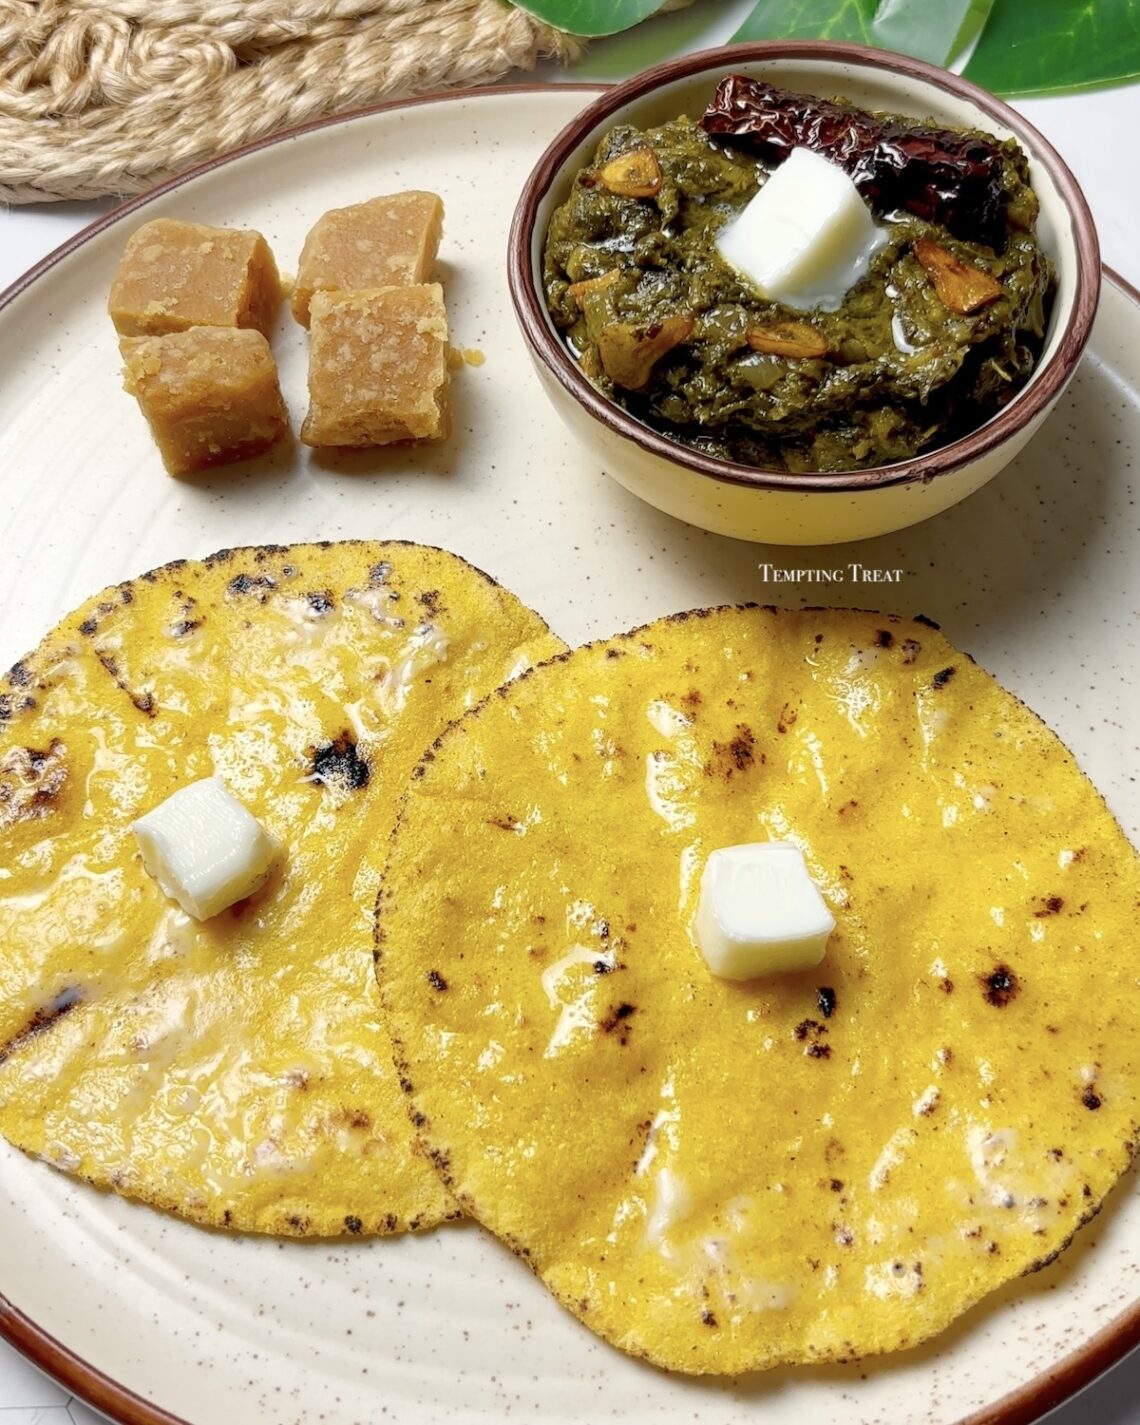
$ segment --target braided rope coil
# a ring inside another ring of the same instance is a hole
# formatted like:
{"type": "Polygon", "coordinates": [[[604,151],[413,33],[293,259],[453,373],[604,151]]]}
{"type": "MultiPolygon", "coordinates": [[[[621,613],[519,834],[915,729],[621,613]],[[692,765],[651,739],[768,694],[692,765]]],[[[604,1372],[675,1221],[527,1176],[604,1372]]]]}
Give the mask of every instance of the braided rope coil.
{"type": "Polygon", "coordinates": [[[248,0],[240,5],[212,0],[0,0],[0,200],[13,204],[133,193],[229,149],[288,127],[392,98],[487,82],[548,56],[567,63],[578,55],[581,43],[499,0],[292,0],[248,0]]]}

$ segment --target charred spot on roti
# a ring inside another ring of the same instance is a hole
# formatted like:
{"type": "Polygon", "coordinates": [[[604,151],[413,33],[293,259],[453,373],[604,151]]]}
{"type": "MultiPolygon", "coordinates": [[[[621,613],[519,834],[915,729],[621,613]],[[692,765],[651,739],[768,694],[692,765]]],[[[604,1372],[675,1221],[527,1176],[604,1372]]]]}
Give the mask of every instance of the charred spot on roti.
{"type": "Polygon", "coordinates": [[[445,612],[445,608],[440,591],[436,589],[428,589],[420,592],[417,596],[418,601],[428,615],[436,617],[445,612]]]}
{"type": "Polygon", "coordinates": [[[735,774],[747,772],[757,760],[762,764],[766,759],[765,753],[756,751],[756,737],[750,726],[740,722],[729,740],[724,742],[713,741],[710,758],[705,766],[705,773],[708,777],[731,779],[735,774]]]}
{"type": "Polygon", "coordinates": [[[831,1055],[831,1047],[823,1038],[828,1032],[828,1025],[807,1017],[793,1028],[793,1039],[804,1044],[803,1054],[814,1059],[828,1059],[831,1055]]]}
{"type": "Polygon", "coordinates": [[[251,596],[263,605],[273,590],[277,587],[277,581],[269,575],[242,573],[231,579],[227,586],[227,594],[236,598],[251,596]]]}
{"type": "Polygon", "coordinates": [[[75,1008],[84,1002],[85,994],[81,986],[73,984],[64,987],[48,1002],[34,1010],[26,1024],[3,1044],[0,1044],[0,1064],[4,1063],[14,1053],[21,1049],[32,1040],[46,1033],[75,1008]]]}
{"type": "Polygon", "coordinates": [[[1005,1008],[1020,990],[1019,978],[1007,964],[1000,964],[993,969],[978,976],[986,1002],[996,1008],[1005,1008]]]}
{"type": "Polygon", "coordinates": [[[1043,897],[1034,913],[1035,918],[1046,918],[1060,913],[1064,906],[1064,899],[1059,895],[1054,894],[1043,897]]]}
{"type": "Polygon", "coordinates": [[[45,817],[52,811],[68,777],[67,749],[61,739],[53,738],[46,748],[15,745],[0,756],[0,829],[20,821],[45,817]]]}
{"type": "Polygon", "coordinates": [[[347,728],[330,741],[312,749],[310,756],[310,775],[321,782],[333,785],[344,791],[361,790],[368,785],[370,777],[370,760],[359,752],[357,743],[352,733],[347,728]]]}
{"type": "Polygon", "coordinates": [[[112,655],[101,649],[95,649],[97,659],[119,689],[126,694],[133,706],[147,717],[153,717],[155,713],[155,703],[153,695],[150,691],[132,689],[121,673],[118,662],[112,655]]]}
{"type": "Polygon", "coordinates": [[[605,1017],[599,1021],[599,1028],[604,1034],[613,1035],[623,1047],[628,1045],[632,1028],[630,1020],[636,1011],[636,1006],[628,1002],[624,1001],[611,1008],[605,1017]]]}

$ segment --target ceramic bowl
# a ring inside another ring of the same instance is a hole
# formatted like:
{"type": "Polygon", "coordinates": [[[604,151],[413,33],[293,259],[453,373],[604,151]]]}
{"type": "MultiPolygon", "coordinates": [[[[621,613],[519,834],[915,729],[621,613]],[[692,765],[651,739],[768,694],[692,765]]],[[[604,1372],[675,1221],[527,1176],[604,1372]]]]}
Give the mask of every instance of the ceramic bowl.
{"type": "Polygon", "coordinates": [[[1089,338],[1100,289],[1099,249],[1092,214],[1071,172],[1043,136],[1013,109],[959,76],[898,54],[821,42],[778,42],[726,46],[661,64],[607,91],[555,137],[524,184],[509,241],[509,281],[516,312],[541,382],[565,423],[609,475],[660,510],[714,532],[750,540],[793,545],[837,543],[892,532],[936,515],[990,481],[1029,442],[1063,392],[1089,338]],[[1055,263],[1058,282],[1044,349],[1031,379],[1012,402],[988,422],[950,445],[905,461],[851,472],[806,475],[759,469],[704,455],[653,431],[601,395],[579,370],[546,310],[541,288],[542,248],[551,213],[567,196],[574,173],[590,161],[599,138],[618,121],[648,127],[683,113],[701,114],[721,77],[733,72],[761,78],[785,89],[847,99],[864,108],[899,112],[956,127],[974,127],[1017,140],[1029,156],[1032,183],[1041,201],[1038,238],[1055,263]]]}

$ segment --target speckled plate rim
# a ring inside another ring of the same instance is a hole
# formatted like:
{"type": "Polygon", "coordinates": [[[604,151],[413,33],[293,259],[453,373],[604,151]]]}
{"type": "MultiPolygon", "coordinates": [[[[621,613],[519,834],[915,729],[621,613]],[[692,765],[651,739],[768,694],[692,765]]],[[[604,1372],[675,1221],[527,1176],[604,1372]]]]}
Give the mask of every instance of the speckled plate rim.
{"type": "MultiPolygon", "coordinates": [[[[253,142],[197,166],[129,200],[96,220],[41,260],[0,293],[0,313],[60,262],[94,238],[159,198],[228,163],[310,132],[385,112],[431,104],[550,93],[549,83],[527,83],[445,92],[392,101],[343,114],[312,121],[253,142]]],[[[1139,1298],[1079,1347],[1018,1389],[958,1421],[956,1425],[1029,1425],[1068,1400],[1140,1345],[1140,1302],[1139,1298]]],[[[184,1417],[172,1414],[96,1368],[0,1295],[0,1337],[75,1395],[122,1425],[192,1425],[184,1417]]],[[[1111,268],[1103,267],[1104,276],[1128,303],[1140,321],[1140,291],[1111,268]]],[[[559,83],[558,90],[598,96],[613,87],[604,83],[559,83]]]]}

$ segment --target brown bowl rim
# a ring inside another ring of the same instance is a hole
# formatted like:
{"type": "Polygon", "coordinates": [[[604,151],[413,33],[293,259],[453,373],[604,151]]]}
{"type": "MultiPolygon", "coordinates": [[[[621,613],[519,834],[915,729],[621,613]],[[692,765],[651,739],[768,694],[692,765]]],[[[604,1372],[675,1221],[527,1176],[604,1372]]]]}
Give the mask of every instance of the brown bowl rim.
{"type": "Polygon", "coordinates": [[[508,284],[519,325],[532,352],[556,380],[585,410],[613,433],[655,456],[715,481],[764,490],[843,493],[932,480],[955,471],[991,451],[1047,410],[1069,380],[1089,339],[1099,299],[1101,280],[1100,246],[1092,214],[1076,178],[1050,142],[1029,121],[995,96],[950,71],[899,53],[825,41],[766,41],[719,46],[669,60],[610,88],[580,113],[553,139],[526,180],[515,211],[508,241],[508,284]],[[606,398],[588,381],[548,324],[545,304],[535,287],[530,243],[539,204],[564,171],[566,159],[589,132],[619,108],[669,82],[710,70],[731,70],[766,59],[815,59],[902,74],[968,101],[1018,137],[1029,153],[1049,170],[1072,220],[1077,258],[1076,285],[1071,312],[1057,348],[1029,386],[987,423],[951,444],[907,460],[853,471],[803,474],[754,468],[703,454],[652,430],[606,398]]]}

